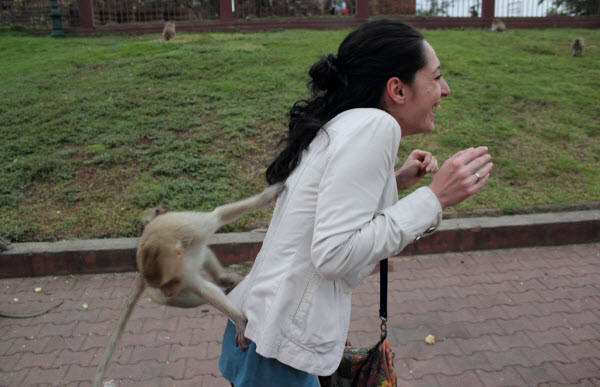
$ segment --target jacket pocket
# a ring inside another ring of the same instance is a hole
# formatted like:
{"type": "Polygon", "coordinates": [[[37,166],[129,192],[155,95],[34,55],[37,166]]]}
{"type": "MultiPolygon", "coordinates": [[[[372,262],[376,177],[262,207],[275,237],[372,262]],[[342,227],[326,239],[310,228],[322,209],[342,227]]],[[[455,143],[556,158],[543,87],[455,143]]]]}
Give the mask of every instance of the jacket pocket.
{"type": "Polygon", "coordinates": [[[284,334],[293,342],[311,351],[319,353],[326,353],[332,351],[336,346],[345,341],[350,312],[350,295],[342,292],[336,281],[324,280],[314,271],[310,278],[306,287],[300,295],[300,300],[294,313],[284,330],[284,334]]]}

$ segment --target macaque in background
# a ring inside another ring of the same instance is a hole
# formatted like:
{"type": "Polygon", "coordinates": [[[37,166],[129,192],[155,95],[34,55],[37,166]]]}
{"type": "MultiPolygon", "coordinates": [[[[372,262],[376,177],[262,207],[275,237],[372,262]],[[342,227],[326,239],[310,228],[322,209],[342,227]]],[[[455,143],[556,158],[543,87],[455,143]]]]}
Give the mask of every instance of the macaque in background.
{"type": "Polygon", "coordinates": [[[247,320],[238,309],[231,304],[221,287],[229,291],[243,279],[237,274],[226,272],[207,244],[208,238],[222,226],[236,220],[246,212],[266,206],[281,193],[285,185],[281,183],[267,187],[262,193],[240,201],[218,207],[210,213],[186,211],[182,212],[168,212],[157,215],[147,224],[138,242],[136,257],[139,273],[133,285],[124,308],[109,341],[102,360],[98,366],[94,380],[94,386],[101,387],[105,370],[134,307],[143,291],[155,302],[164,305],[183,308],[189,308],[208,303],[214,306],[232,320],[236,329],[236,344],[243,350],[248,349],[244,334],[247,320]],[[214,283],[202,277],[203,272],[208,273],[214,283]]]}
{"type": "Polygon", "coordinates": [[[585,45],[585,39],[582,37],[578,37],[572,40],[570,47],[571,49],[571,56],[575,57],[576,56],[584,57],[585,45]]]}
{"type": "Polygon", "coordinates": [[[176,34],[175,29],[175,23],[174,21],[171,21],[167,22],[163,30],[162,34],[165,41],[169,41],[170,39],[174,38],[176,34]]]}
{"type": "Polygon", "coordinates": [[[169,208],[162,204],[157,207],[151,209],[145,212],[140,219],[138,226],[137,236],[140,237],[143,231],[148,224],[159,215],[169,212],[169,208]]]}
{"type": "Polygon", "coordinates": [[[501,32],[506,30],[506,27],[504,23],[499,19],[494,19],[491,26],[490,30],[493,32],[501,32]]]}

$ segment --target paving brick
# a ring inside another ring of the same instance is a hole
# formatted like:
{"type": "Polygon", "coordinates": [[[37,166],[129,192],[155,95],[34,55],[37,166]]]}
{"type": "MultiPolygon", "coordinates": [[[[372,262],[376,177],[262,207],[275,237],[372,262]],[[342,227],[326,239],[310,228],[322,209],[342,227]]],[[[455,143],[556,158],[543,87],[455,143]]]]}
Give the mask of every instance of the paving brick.
{"type": "Polygon", "coordinates": [[[175,362],[166,362],[162,363],[154,360],[144,360],[134,364],[128,364],[124,365],[117,363],[112,364],[107,371],[107,375],[111,375],[110,378],[117,380],[124,380],[147,381],[155,378],[168,377],[175,379],[182,379],[184,376],[185,366],[185,362],[183,359],[175,362]]]}
{"type": "MultiPolygon", "coordinates": [[[[73,364],[65,368],[69,369],[63,379],[64,383],[82,382],[86,382],[92,380],[95,376],[96,371],[96,367],[77,365],[79,364],[73,364]]],[[[104,381],[111,379],[106,375],[104,381]]]]}
{"type": "Polygon", "coordinates": [[[6,355],[2,356],[2,360],[0,363],[0,372],[2,373],[14,371],[23,367],[17,367],[23,354],[22,352],[15,352],[14,354],[10,355],[6,355]]]}
{"type": "Polygon", "coordinates": [[[532,365],[539,365],[545,362],[568,362],[569,360],[558,350],[554,344],[549,344],[541,347],[533,348],[522,348],[521,350],[525,357],[531,361],[532,365]]]}
{"type": "Polygon", "coordinates": [[[415,379],[420,379],[427,375],[443,374],[448,375],[458,374],[462,371],[459,369],[453,368],[444,360],[448,357],[444,356],[433,359],[422,360],[410,359],[404,359],[404,361],[407,365],[406,369],[400,369],[398,377],[402,377],[406,380],[415,379]]]}
{"type": "Polygon", "coordinates": [[[61,337],[63,336],[53,337],[49,338],[47,343],[41,352],[51,352],[68,348],[74,351],[77,351],[81,349],[83,344],[87,337],[87,336],[83,336],[61,337]]]}
{"type": "Polygon", "coordinates": [[[54,368],[58,367],[72,365],[78,365],[83,366],[94,365],[94,361],[97,350],[95,349],[91,349],[87,351],[71,351],[70,349],[66,349],[61,351],[57,355],[53,364],[52,364],[54,368]]]}
{"type": "Polygon", "coordinates": [[[592,363],[588,360],[581,360],[576,363],[569,363],[553,362],[553,364],[565,377],[569,383],[576,383],[580,380],[591,378],[600,378],[600,370],[592,363]]]}
{"type": "Polygon", "coordinates": [[[458,375],[449,376],[443,375],[436,375],[436,378],[439,384],[445,387],[459,387],[470,386],[474,387],[483,386],[482,382],[480,380],[477,376],[477,372],[473,372],[465,372],[458,375]]]}
{"type": "Polygon", "coordinates": [[[525,365],[531,365],[531,362],[524,356],[522,348],[513,348],[508,350],[493,352],[483,352],[482,354],[488,361],[492,366],[491,370],[499,371],[506,367],[510,366],[525,365]]]}
{"type": "Polygon", "coordinates": [[[159,362],[164,363],[168,361],[169,353],[171,346],[170,344],[166,344],[159,346],[149,346],[146,344],[142,345],[134,346],[129,362],[135,364],[142,361],[147,360],[154,360],[159,362]]]}
{"type": "Polygon", "coordinates": [[[528,316],[521,316],[521,317],[514,319],[505,320],[501,319],[495,321],[502,329],[505,334],[511,335],[516,332],[530,330],[536,327],[532,322],[528,316]]]}
{"type": "MultiPolygon", "coordinates": [[[[569,246],[413,256],[396,259],[391,274],[389,340],[396,354],[395,362],[401,385],[436,387],[450,385],[457,380],[465,385],[512,385],[586,385],[598,379],[590,370],[600,370],[600,285],[595,282],[600,266],[589,264],[600,262],[600,242],[591,248],[586,260],[569,246]],[[577,367],[583,367],[584,378],[568,379],[557,369],[562,364],[565,375],[576,375],[577,367]],[[431,332],[438,340],[434,346],[424,345],[423,337],[431,332]]],[[[0,355],[44,355],[30,358],[31,367],[12,372],[0,369],[0,385],[31,385],[27,375],[69,367],[69,373],[59,380],[60,385],[87,386],[105,347],[135,273],[109,275],[27,279],[13,280],[11,290],[32,307],[39,301],[31,291],[36,282],[53,291],[53,297],[66,300],[61,307],[39,318],[24,321],[0,320],[0,355]],[[57,355],[55,362],[44,368],[41,358],[57,355]],[[81,310],[82,301],[91,304],[88,311],[81,310]],[[97,277],[96,282],[87,288],[87,281],[97,277]]],[[[186,310],[164,307],[142,300],[135,310],[107,372],[118,386],[228,385],[218,370],[217,364],[226,317],[211,307],[186,310]]],[[[378,275],[371,275],[355,290],[349,336],[355,345],[367,346],[377,341],[379,325],[378,315],[378,275]]],[[[22,363],[18,358],[3,358],[5,364],[22,363]]],[[[52,379],[46,373],[44,383],[52,379]]]]}
{"type": "Polygon", "coordinates": [[[435,376],[427,375],[420,379],[413,379],[409,381],[398,379],[398,387],[443,387],[443,385],[439,384],[435,376]]]}
{"type": "Polygon", "coordinates": [[[493,372],[479,372],[478,375],[480,379],[485,387],[493,387],[516,386],[525,386],[526,384],[524,380],[514,368],[510,367],[506,367],[500,371],[493,372]]]}
{"type": "Polygon", "coordinates": [[[202,379],[202,386],[219,387],[230,387],[231,385],[228,381],[221,376],[209,375],[204,375],[202,379]]]}
{"type": "Polygon", "coordinates": [[[63,379],[65,375],[68,370],[66,366],[62,368],[42,369],[38,369],[34,372],[28,372],[21,385],[25,386],[36,385],[47,385],[50,381],[50,383],[54,384],[63,379]]]}
{"type": "Polygon", "coordinates": [[[510,350],[511,349],[525,346],[530,347],[536,347],[532,340],[530,340],[524,332],[516,332],[511,335],[501,335],[503,336],[495,335],[491,336],[493,341],[498,347],[502,351],[510,350]]]}
{"type": "Polygon", "coordinates": [[[583,359],[596,358],[600,358],[600,351],[598,351],[597,347],[593,345],[589,342],[583,342],[573,345],[555,344],[556,348],[568,358],[570,362],[577,362],[583,359]]]}
{"type": "Polygon", "coordinates": [[[487,320],[486,321],[476,322],[461,322],[446,324],[437,329],[438,334],[442,337],[451,338],[461,338],[466,339],[473,338],[477,338],[484,335],[496,334],[501,335],[505,334],[505,332],[496,320],[487,320]]]}
{"type": "Polygon", "coordinates": [[[482,356],[482,353],[478,352],[470,355],[458,356],[444,356],[444,360],[448,365],[452,372],[447,372],[444,374],[452,375],[461,374],[466,371],[473,370],[485,370],[490,371],[495,369],[494,367],[485,356],[482,356]]]}
{"type": "Polygon", "coordinates": [[[477,283],[472,285],[467,285],[467,283],[463,281],[460,282],[465,286],[453,286],[451,289],[460,297],[466,297],[472,295],[487,294],[485,288],[482,284],[477,283]]]}
{"type": "Polygon", "coordinates": [[[0,386],[5,386],[9,387],[16,386],[21,386],[25,385],[21,382],[25,379],[29,372],[33,371],[30,369],[22,369],[17,371],[13,370],[6,371],[0,372],[0,386]]]}
{"type": "Polygon", "coordinates": [[[477,352],[488,351],[495,351],[499,349],[499,348],[490,335],[481,337],[468,339],[456,339],[456,342],[464,354],[469,355],[477,352]]]}
{"type": "MultiPolygon", "coordinates": [[[[168,359],[171,363],[180,359],[195,358],[200,360],[207,359],[207,354],[209,343],[205,342],[202,342],[196,345],[188,345],[172,344],[169,353],[168,359]]],[[[220,347],[219,352],[220,354],[220,347]]]]}
{"type": "Polygon", "coordinates": [[[38,337],[43,338],[48,336],[52,337],[56,336],[69,337],[73,335],[75,327],[77,326],[78,322],[74,321],[69,323],[63,324],[55,324],[51,323],[45,324],[41,327],[39,332],[38,337]]]}
{"type": "Polygon", "coordinates": [[[59,351],[51,353],[40,354],[36,354],[29,352],[23,352],[19,363],[15,366],[15,370],[26,368],[31,368],[33,367],[38,368],[51,369],[56,359],[59,355],[59,351]]]}
{"type": "Polygon", "coordinates": [[[571,342],[568,338],[564,333],[565,328],[560,327],[539,331],[526,331],[525,333],[531,340],[529,341],[533,342],[533,346],[538,347],[543,346],[547,344],[558,344],[556,343],[568,344],[571,342]]]}
{"type": "MultiPolygon", "coordinates": [[[[598,324],[600,320],[599,321],[600,316],[596,315],[593,311],[588,310],[577,313],[567,314],[564,316],[567,322],[566,326],[575,327],[579,327],[585,325],[598,324]]],[[[595,311],[599,313],[600,315],[600,311],[595,311]]]]}
{"type": "Polygon", "coordinates": [[[532,386],[546,382],[554,382],[566,384],[567,380],[556,368],[552,363],[543,363],[539,365],[528,367],[513,367],[525,381],[527,386],[532,386]]]}
{"type": "Polygon", "coordinates": [[[504,319],[517,319],[520,317],[530,315],[535,312],[535,313],[539,313],[538,309],[532,304],[518,304],[516,305],[502,305],[501,308],[504,312],[504,319]]]}
{"type": "Polygon", "coordinates": [[[218,359],[204,360],[199,360],[194,358],[190,358],[186,360],[186,368],[184,374],[185,378],[188,378],[200,375],[211,375],[216,377],[221,375],[220,371],[218,367],[218,359]]]}

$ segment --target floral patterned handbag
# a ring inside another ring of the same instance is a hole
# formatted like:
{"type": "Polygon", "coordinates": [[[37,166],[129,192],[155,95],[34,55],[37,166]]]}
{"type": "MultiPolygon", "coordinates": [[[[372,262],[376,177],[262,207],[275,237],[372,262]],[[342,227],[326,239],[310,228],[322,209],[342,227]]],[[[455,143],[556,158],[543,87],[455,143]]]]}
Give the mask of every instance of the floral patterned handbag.
{"type": "Polygon", "coordinates": [[[322,387],[374,387],[391,386],[395,387],[397,385],[396,376],[393,367],[393,354],[389,345],[386,339],[387,333],[387,285],[388,263],[387,259],[380,262],[380,317],[382,321],[381,326],[381,338],[379,342],[371,348],[359,348],[348,346],[345,348],[341,362],[338,368],[332,375],[324,377],[319,377],[319,381],[322,387]]]}

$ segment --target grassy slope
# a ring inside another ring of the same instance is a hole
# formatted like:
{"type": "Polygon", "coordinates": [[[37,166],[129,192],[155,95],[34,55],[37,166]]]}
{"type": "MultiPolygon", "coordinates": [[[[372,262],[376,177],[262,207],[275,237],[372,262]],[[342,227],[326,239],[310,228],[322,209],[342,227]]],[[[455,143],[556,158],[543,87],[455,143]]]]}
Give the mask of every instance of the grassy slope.
{"type": "MultiPolygon", "coordinates": [[[[116,36],[57,39],[0,33],[0,101],[0,222],[0,235],[15,241],[134,235],[138,217],[144,209],[163,202],[175,209],[205,209],[258,192],[264,185],[263,173],[285,128],[285,113],[295,100],[306,96],[307,69],[318,56],[333,51],[348,31],[279,31],[254,34],[227,33],[180,34],[174,43],[164,44],[156,41],[156,35],[138,37],[116,36]]],[[[496,164],[493,177],[484,190],[458,207],[459,212],[477,208],[502,208],[511,214],[524,205],[577,203],[600,199],[600,69],[599,30],[516,30],[496,35],[481,30],[423,31],[436,50],[452,92],[437,112],[437,133],[405,138],[399,155],[402,160],[414,148],[430,149],[441,161],[464,146],[489,145],[496,164]],[[585,36],[590,47],[585,58],[569,58],[568,43],[575,35],[585,36]]],[[[268,221],[270,210],[261,210],[224,229],[228,231],[253,228],[268,221]]]]}

